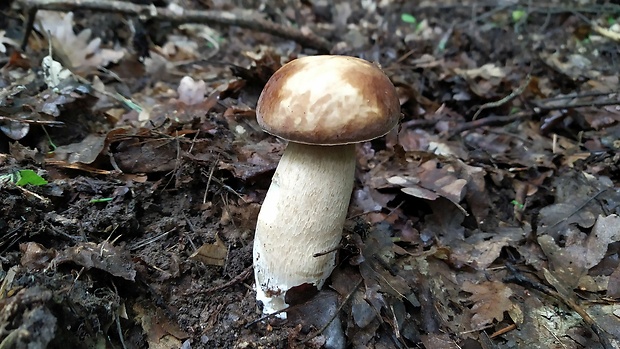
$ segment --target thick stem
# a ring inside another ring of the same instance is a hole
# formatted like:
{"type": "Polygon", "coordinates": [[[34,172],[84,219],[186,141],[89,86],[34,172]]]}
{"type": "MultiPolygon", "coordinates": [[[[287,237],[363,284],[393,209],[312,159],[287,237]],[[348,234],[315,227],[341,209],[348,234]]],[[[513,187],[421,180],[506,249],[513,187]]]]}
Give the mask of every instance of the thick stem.
{"type": "Polygon", "coordinates": [[[336,250],[340,240],[353,186],[355,166],[355,145],[319,146],[289,143],[277,168],[259,214],[254,240],[254,263],[257,294],[257,300],[262,301],[264,306],[263,311],[269,313],[284,309],[287,305],[284,298],[288,289],[306,283],[321,288],[335,266],[336,250]],[[326,253],[314,258],[317,253],[326,253]]]}

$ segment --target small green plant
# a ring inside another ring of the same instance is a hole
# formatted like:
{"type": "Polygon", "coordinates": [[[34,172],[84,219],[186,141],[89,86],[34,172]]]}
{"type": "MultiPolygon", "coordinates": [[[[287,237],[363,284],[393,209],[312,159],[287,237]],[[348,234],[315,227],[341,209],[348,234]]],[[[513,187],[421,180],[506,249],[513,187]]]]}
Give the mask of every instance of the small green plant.
{"type": "Polygon", "coordinates": [[[36,186],[40,186],[48,184],[48,182],[34,171],[32,170],[19,170],[12,173],[0,175],[0,183],[4,183],[9,182],[14,184],[18,186],[32,185],[36,186]]]}
{"type": "Polygon", "coordinates": [[[617,20],[615,17],[611,16],[610,16],[608,17],[607,18],[607,22],[608,26],[611,26],[615,24],[617,20]]]}
{"type": "Polygon", "coordinates": [[[52,150],[51,152],[55,151],[57,147],[53,141],[52,140],[45,126],[42,126],[42,128],[48,139],[48,142],[52,150]]]}
{"type": "Polygon", "coordinates": [[[407,23],[414,27],[415,27],[415,31],[417,32],[422,29],[423,24],[422,21],[418,22],[416,18],[416,17],[411,14],[406,13],[402,13],[404,14],[401,14],[401,21],[405,23],[407,23]]]}
{"type": "Polygon", "coordinates": [[[401,14],[401,20],[406,23],[413,25],[415,25],[417,22],[416,18],[412,15],[410,14],[405,13],[401,14]]]}
{"type": "Polygon", "coordinates": [[[519,9],[520,10],[515,10],[511,12],[512,21],[516,23],[520,21],[526,17],[527,16],[527,12],[525,10],[519,9]]]}
{"type": "Polygon", "coordinates": [[[525,205],[516,200],[512,200],[511,203],[512,204],[518,208],[519,210],[523,210],[525,206],[525,205]]]}
{"type": "Polygon", "coordinates": [[[113,200],[113,198],[109,197],[105,198],[94,199],[90,200],[90,203],[98,203],[109,202],[113,200]]]}

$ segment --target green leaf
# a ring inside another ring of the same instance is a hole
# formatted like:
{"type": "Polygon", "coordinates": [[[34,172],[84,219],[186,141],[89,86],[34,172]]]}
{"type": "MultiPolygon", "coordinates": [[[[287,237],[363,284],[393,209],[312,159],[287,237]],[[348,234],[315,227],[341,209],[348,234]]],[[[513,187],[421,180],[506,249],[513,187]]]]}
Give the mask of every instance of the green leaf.
{"type": "Polygon", "coordinates": [[[417,22],[416,18],[412,15],[410,14],[405,13],[401,14],[401,20],[406,23],[413,24],[414,24],[417,22]]]}
{"type": "Polygon", "coordinates": [[[513,10],[511,14],[513,22],[518,22],[522,19],[527,15],[526,11],[522,10],[513,10]]]}
{"type": "Polygon", "coordinates": [[[104,198],[94,199],[90,200],[90,203],[98,203],[109,202],[113,200],[113,198],[107,197],[109,198],[104,198]]]}
{"type": "Polygon", "coordinates": [[[48,184],[48,181],[47,181],[36,173],[35,171],[31,170],[19,170],[16,174],[16,180],[15,184],[18,186],[32,185],[36,186],[40,186],[48,184]]]}
{"type": "Polygon", "coordinates": [[[608,17],[607,18],[607,24],[610,26],[614,25],[616,22],[616,18],[612,17],[614,16],[610,16],[608,17]]]}

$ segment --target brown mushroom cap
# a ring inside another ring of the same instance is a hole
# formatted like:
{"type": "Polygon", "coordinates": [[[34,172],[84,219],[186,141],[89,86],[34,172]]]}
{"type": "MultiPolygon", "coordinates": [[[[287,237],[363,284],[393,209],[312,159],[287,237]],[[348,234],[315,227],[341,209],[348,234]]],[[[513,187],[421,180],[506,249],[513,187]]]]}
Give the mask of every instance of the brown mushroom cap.
{"type": "Polygon", "coordinates": [[[325,55],[300,58],[285,64],[270,79],[261,93],[256,110],[258,122],[265,132],[293,142],[322,145],[340,145],[366,141],[385,135],[397,124],[400,117],[400,105],[395,88],[387,76],[375,65],[367,61],[353,57],[325,55]]]}

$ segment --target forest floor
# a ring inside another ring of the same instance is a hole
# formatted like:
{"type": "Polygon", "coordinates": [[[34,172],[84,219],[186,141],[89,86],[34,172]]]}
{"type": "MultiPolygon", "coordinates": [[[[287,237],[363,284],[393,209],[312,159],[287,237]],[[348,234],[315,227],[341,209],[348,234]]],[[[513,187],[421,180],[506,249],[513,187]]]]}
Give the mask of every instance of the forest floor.
{"type": "Polygon", "coordinates": [[[620,348],[620,5],[605,1],[371,1],[200,0],[106,1],[14,0],[0,6],[0,349],[11,348],[489,348],[620,348]],[[257,99],[269,76],[283,64],[298,57],[325,53],[355,56],[378,63],[398,89],[403,117],[399,126],[383,138],[358,145],[356,179],[337,267],[321,293],[292,306],[286,320],[262,318],[253,285],[252,244],[257,214],[286,143],[261,131],[254,117],[257,99]]]}

